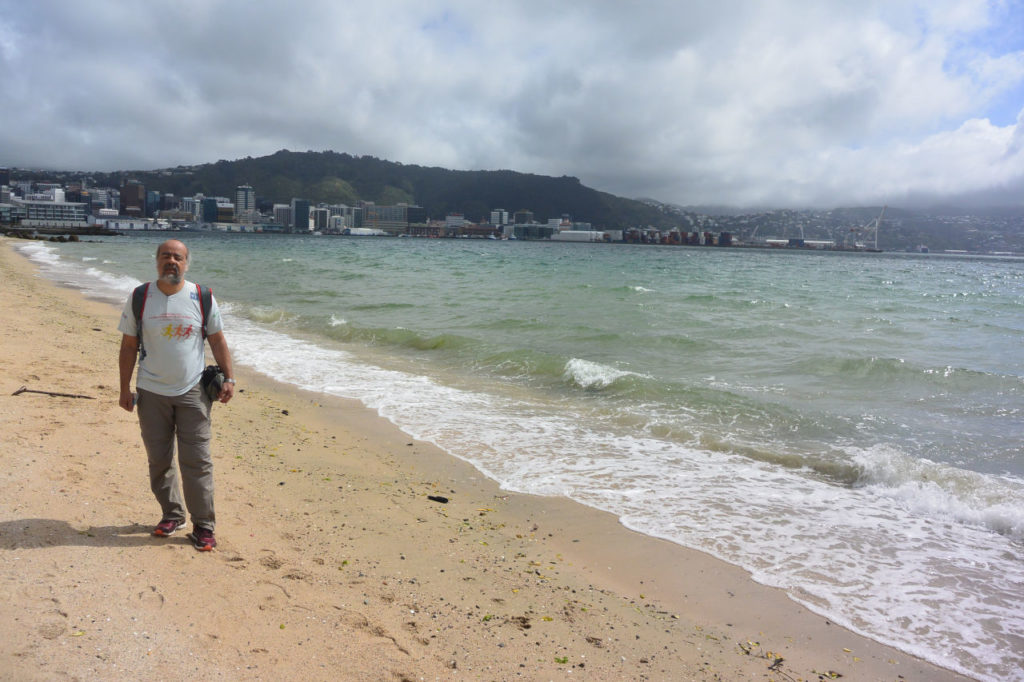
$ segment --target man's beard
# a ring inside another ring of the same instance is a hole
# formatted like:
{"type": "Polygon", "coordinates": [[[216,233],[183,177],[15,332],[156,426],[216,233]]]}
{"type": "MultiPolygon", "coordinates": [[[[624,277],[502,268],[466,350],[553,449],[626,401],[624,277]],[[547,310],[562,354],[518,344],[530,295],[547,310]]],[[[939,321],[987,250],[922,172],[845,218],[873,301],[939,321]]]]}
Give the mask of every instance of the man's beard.
{"type": "Polygon", "coordinates": [[[180,283],[183,279],[181,275],[177,273],[173,272],[165,272],[159,279],[170,284],[176,285],[180,283]]]}

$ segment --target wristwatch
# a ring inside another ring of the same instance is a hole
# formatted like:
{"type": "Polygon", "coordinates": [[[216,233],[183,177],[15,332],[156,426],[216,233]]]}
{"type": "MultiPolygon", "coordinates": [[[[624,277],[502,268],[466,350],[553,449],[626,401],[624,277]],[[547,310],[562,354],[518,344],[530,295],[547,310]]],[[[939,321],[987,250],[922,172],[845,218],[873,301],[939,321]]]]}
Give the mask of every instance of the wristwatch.
{"type": "Polygon", "coordinates": [[[236,384],[236,380],[232,378],[227,378],[223,380],[223,383],[226,383],[234,385],[236,384]]]}

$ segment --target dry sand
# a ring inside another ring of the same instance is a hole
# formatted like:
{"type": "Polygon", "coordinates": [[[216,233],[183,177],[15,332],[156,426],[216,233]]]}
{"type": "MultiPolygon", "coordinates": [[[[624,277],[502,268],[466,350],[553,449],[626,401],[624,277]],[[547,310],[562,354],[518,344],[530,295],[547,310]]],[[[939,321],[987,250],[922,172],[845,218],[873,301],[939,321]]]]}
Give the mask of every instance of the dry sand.
{"type": "Polygon", "coordinates": [[[7,239],[0,239],[0,277],[5,298],[0,313],[0,608],[0,678],[7,680],[120,680],[124,679],[301,680],[740,680],[950,680],[963,678],[851,633],[707,555],[627,531],[613,517],[567,501],[506,493],[463,462],[408,436],[358,404],[291,389],[240,367],[238,393],[230,404],[213,406],[219,547],[212,553],[197,553],[181,534],[165,540],[149,534],[160,513],[151,495],[136,417],[117,407],[118,310],[42,279],[7,239]],[[15,392],[22,385],[34,390],[86,395],[83,399],[15,392]]]}

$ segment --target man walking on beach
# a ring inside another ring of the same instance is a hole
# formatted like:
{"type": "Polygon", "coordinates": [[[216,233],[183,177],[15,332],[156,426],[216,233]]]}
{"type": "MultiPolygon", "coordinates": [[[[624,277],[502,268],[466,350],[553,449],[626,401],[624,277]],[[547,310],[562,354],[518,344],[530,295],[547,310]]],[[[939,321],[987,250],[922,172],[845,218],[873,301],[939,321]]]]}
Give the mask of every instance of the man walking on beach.
{"type": "Polygon", "coordinates": [[[156,257],[158,279],[147,286],[138,323],[132,295],[128,298],[118,328],[123,334],[119,357],[120,390],[119,405],[127,411],[132,412],[137,401],[129,386],[138,355],[139,367],[136,379],[138,415],[142,437],[148,455],[151,487],[162,509],[162,517],[152,534],[162,537],[170,536],[186,522],[186,507],[192,518],[193,530],[188,536],[198,550],[209,551],[217,545],[214,537],[213,468],[210,450],[211,430],[211,402],[200,382],[204,367],[204,337],[208,340],[215,360],[226,377],[218,397],[220,402],[227,403],[234,395],[233,367],[216,302],[209,296],[209,310],[203,311],[203,298],[197,285],[184,279],[190,263],[190,254],[186,245],[178,240],[167,240],[158,247],[156,257]],[[176,439],[178,465],[174,461],[176,439]]]}

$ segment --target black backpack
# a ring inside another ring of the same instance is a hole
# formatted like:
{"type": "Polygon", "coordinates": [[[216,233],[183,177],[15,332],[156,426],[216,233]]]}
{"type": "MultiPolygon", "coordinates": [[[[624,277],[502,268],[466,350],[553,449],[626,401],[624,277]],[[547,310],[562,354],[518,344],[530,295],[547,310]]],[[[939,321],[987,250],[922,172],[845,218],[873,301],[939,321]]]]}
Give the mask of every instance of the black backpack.
{"type": "MultiPolygon", "coordinates": [[[[142,318],[148,291],[149,281],[133,289],[132,298],[132,309],[136,321],[139,344],[138,348],[141,358],[145,358],[145,353],[142,336],[142,318]]],[[[207,326],[208,316],[212,303],[212,290],[208,287],[196,283],[196,288],[199,295],[199,300],[202,318],[202,333],[204,341],[207,336],[207,326]]]]}

